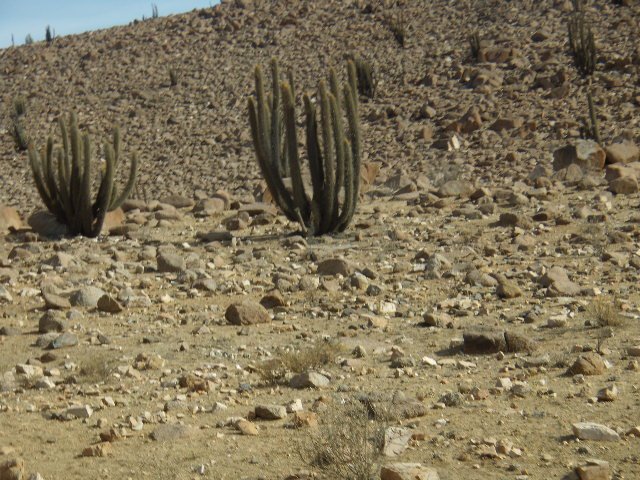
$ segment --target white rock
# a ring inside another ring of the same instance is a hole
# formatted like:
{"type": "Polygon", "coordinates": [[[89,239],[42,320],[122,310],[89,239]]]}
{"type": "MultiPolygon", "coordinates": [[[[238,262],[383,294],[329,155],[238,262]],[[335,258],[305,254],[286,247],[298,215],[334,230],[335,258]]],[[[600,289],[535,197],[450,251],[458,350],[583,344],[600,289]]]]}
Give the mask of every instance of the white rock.
{"type": "Polygon", "coordinates": [[[582,440],[607,441],[619,441],[620,437],[617,432],[610,428],[603,425],[590,422],[579,422],[572,425],[573,432],[575,436],[582,440]]]}

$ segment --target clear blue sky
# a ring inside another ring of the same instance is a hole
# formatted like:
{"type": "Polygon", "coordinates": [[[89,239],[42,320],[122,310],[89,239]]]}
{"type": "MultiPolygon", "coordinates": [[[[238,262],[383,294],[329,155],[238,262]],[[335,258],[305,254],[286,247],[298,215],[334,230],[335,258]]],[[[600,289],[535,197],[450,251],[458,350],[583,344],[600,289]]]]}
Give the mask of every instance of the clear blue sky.
{"type": "Polygon", "coordinates": [[[152,3],[157,6],[159,16],[185,12],[198,8],[202,8],[217,4],[219,0],[0,0],[0,49],[11,45],[11,35],[14,35],[16,45],[22,45],[27,34],[31,34],[34,41],[44,40],[46,26],[50,25],[58,36],[66,35],[127,24],[135,19],[149,18],[152,14],[152,3]]]}

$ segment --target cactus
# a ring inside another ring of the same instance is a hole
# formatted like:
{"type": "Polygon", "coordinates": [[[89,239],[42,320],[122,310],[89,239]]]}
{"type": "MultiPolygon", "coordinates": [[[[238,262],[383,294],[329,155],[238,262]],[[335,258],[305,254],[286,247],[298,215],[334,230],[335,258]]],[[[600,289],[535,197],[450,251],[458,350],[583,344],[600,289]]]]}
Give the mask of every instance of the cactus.
{"type": "Polygon", "coordinates": [[[373,67],[369,61],[360,57],[354,57],[353,60],[356,68],[357,86],[359,94],[370,99],[374,98],[377,85],[377,82],[373,67]]]}
{"type": "Polygon", "coordinates": [[[480,60],[481,44],[481,38],[477,30],[468,36],[468,40],[470,47],[471,54],[472,60],[476,62],[480,60]]]}
{"type": "Polygon", "coordinates": [[[587,98],[589,113],[589,121],[585,121],[584,129],[586,137],[595,140],[598,144],[602,144],[600,134],[599,128],[599,124],[597,118],[597,114],[591,92],[589,87],[587,90],[587,98]]]}
{"type": "Polygon", "coordinates": [[[270,192],[275,202],[289,220],[299,222],[304,234],[313,235],[344,231],[353,217],[358,197],[360,173],[360,140],[357,95],[357,75],[354,61],[348,61],[348,76],[341,93],[335,71],[330,70],[329,85],[324,81],[319,83],[320,129],[315,107],[308,95],[304,95],[306,143],[312,187],[312,198],[308,196],[304,186],[296,129],[295,99],[291,72],[287,81],[280,81],[277,61],[273,59],[271,63],[272,79],[272,90],[269,96],[265,94],[263,74],[258,65],[255,70],[256,98],[249,98],[249,118],[257,160],[270,192]],[[281,165],[286,161],[289,166],[292,186],[290,190],[285,187],[281,165]],[[342,102],[345,108],[348,128],[343,128],[342,102]],[[319,130],[323,134],[320,142],[319,130]],[[284,148],[280,147],[284,139],[284,148]]]}
{"type": "Polygon", "coordinates": [[[581,74],[586,77],[591,75],[595,72],[596,56],[596,49],[594,37],[589,24],[585,20],[585,15],[581,12],[573,14],[568,24],[569,43],[574,59],[576,67],[581,74]]]}
{"type": "Polygon", "coordinates": [[[62,149],[54,146],[53,138],[49,137],[41,155],[31,144],[29,148],[29,159],[37,189],[47,209],[62,223],[67,225],[69,234],[95,237],[100,233],[106,213],[119,207],[126,199],[134,186],[137,167],[137,158],[133,154],[128,181],[120,194],[114,181],[120,155],[120,135],[117,127],[113,132],[113,142],[104,144],[105,164],[95,201],[91,202],[91,166],[92,146],[88,135],[80,133],[77,124],[77,116],[72,113],[69,119],[68,133],[62,117],[58,121],[62,139],[62,149]]]}

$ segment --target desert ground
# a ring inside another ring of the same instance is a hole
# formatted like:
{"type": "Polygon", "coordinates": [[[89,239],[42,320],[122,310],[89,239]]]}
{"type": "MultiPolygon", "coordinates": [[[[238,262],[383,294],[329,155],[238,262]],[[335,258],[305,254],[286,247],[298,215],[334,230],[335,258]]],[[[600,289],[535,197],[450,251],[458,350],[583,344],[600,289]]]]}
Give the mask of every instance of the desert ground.
{"type": "Polygon", "coordinates": [[[575,67],[566,30],[576,5],[568,0],[334,1],[230,0],[206,9],[0,50],[0,465],[0,479],[348,479],[415,480],[500,479],[631,480],[640,478],[640,198],[637,185],[640,172],[640,6],[639,2],[584,1],[582,8],[598,47],[595,72],[586,79],[575,67]],[[253,69],[274,57],[294,73],[299,112],[302,92],[313,92],[332,65],[344,79],[346,59],[356,54],[375,68],[376,96],[359,100],[362,147],[361,193],[353,221],[344,233],[307,238],[271,202],[256,162],[247,114],[247,100],[254,92],[253,69]],[[98,238],[48,238],[29,218],[44,207],[35,188],[26,152],[17,149],[12,134],[12,103],[21,95],[27,108],[21,120],[30,140],[42,149],[48,135],[58,136],[55,119],[77,111],[80,126],[99,145],[115,124],[122,128],[123,161],[120,180],[134,151],[139,159],[137,187],[98,238]],[[582,138],[589,123],[588,90],[593,97],[601,142],[582,138]],[[474,57],[468,38],[477,31],[482,52],[474,57]]]}

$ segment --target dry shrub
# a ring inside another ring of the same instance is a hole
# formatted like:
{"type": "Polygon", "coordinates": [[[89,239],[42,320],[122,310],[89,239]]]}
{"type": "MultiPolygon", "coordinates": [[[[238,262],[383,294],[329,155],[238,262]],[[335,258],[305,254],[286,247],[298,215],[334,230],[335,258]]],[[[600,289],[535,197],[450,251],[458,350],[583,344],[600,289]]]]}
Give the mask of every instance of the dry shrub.
{"type": "Polygon", "coordinates": [[[620,326],[623,322],[623,318],[620,312],[620,306],[616,298],[612,298],[608,296],[600,296],[595,298],[587,308],[587,313],[595,326],[600,327],[609,327],[620,326]]]}
{"type": "Polygon", "coordinates": [[[263,362],[255,368],[263,381],[269,384],[276,384],[285,382],[287,374],[292,373],[296,374],[316,369],[331,363],[335,360],[336,356],[340,354],[344,349],[341,344],[333,342],[320,342],[312,346],[295,351],[285,352],[276,357],[263,362]]]}
{"type": "Polygon", "coordinates": [[[108,381],[109,377],[116,367],[116,359],[106,355],[93,355],[80,362],[79,378],[84,383],[94,384],[108,381]]]}
{"type": "Polygon", "coordinates": [[[327,474],[329,478],[349,480],[370,480],[376,473],[379,467],[378,463],[384,440],[384,427],[369,418],[369,412],[364,405],[356,401],[351,401],[341,405],[331,405],[323,415],[320,426],[304,439],[299,449],[300,456],[307,464],[320,469],[327,474]]]}

